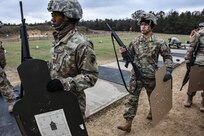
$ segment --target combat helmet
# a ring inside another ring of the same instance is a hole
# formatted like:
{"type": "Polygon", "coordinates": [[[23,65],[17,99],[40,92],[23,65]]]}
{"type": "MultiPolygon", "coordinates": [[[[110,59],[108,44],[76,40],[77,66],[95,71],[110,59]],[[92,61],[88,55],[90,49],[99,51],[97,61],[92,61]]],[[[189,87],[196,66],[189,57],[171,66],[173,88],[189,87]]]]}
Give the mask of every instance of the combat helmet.
{"type": "Polygon", "coordinates": [[[157,18],[154,14],[150,13],[143,13],[140,17],[139,21],[138,19],[138,24],[139,26],[141,22],[149,22],[152,29],[156,24],[157,26],[157,18]]]}
{"type": "Polygon", "coordinates": [[[82,17],[83,12],[81,6],[77,0],[50,0],[50,2],[48,4],[48,8],[47,8],[49,12],[57,11],[58,12],[62,12],[64,14],[65,18],[79,19],[83,18],[82,17]]]}
{"type": "Polygon", "coordinates": [[[200,22],[202,23],[199,23],[199,27],[204,27],[204,22],[200,22]]]}

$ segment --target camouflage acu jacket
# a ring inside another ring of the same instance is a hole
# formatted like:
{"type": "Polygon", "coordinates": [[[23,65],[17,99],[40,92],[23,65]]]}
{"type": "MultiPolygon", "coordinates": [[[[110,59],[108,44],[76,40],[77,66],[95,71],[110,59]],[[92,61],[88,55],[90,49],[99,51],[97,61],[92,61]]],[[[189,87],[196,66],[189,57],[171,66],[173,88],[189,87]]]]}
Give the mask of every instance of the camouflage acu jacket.
{"type": "Polygon", "coordinates": [[[128,49],[134,56],[134,60],[135,62],[140,68],[143,73],[144,77],[149,78],[155,78],[155,72],[157,68],[158,63],[159,53],[163,58],[164,62],[168,69],[172,69],[172,63],[173,63],[171,54],[170,49],[163,40],[157,37],[154,34],[147,39],[142,35],[139,36],[134,39],[130,44],[128,49]]]}
{"type": "Polygon", "coordinates": [[[198,50],[198,52],[196,56],[195,64],[200,65],[204,65],[204,29],[199,30],[196,34],[195,33],[191,39],[190,46],[190,47],[187,52],[185,56],[185,58],[186,62],[190,62],[190,60],[192,56],[192,54],[197,42],[199,41],[200,47],[198,50]],[[200,38],[200,42],[199,40],[200,38]]]}
{"type": "Polygon", "coordinates": [[[51,50],[51,59],[48,64],[48,66],[50,70],[50,74],[53,80],[55,78],[60,79],[66,91],[72,91],[76,94],[78,94],[85,89],[95,85],[94,84],[96,83],[98,76],[98,69],[96,60],[96,56],[94,51],[92,42],[90,42],[88,38],[87,38],[81,34],[75,29],[69,31],[61,40],[53,42],[51,50]]]}

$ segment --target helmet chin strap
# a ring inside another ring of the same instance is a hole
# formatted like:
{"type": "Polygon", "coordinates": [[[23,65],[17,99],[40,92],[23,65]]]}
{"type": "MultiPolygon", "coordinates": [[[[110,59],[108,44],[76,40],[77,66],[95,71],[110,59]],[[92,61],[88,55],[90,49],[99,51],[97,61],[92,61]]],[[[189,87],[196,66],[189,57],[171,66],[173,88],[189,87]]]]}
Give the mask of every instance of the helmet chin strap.
{"type": "Polygon", "coordinates": [[[64,20],[62,23],[58,24],[52,24],[52,25],[55,29],[56,31],[60,31],[66,26],[66,22],[64,20]]]}
{"type": "Polygon", "coordinates": [[[152,21],[150,19],[149,22],[149,26],[151,26],[152,21]]]}

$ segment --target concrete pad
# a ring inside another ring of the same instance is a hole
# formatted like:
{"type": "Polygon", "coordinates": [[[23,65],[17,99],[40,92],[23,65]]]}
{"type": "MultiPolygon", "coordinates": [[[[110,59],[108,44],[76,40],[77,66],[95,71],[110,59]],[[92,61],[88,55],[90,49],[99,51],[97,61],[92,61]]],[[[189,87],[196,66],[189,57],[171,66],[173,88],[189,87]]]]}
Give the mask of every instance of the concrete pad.
{"type": "Polygon", "coordinates": [[[178,53],[185,54],[187,50],[188,49],[171,49],[171,53],[178,53]]]}
{"type": "MultiPolygon", "coordinates": [[[[121,60],[119,60],[119,63],[122,70],[130,71],[132,69],[132,65],[130,64],[129,64],[127,69],[125,66],[125,62],[121,60]]],[[[118,69],[118,66],[116,61],[114,62],[103,65],[100,65],[104,67],[114,68],[118,69]]]]}
{"type": "Polygon", "coordinates": [[[85,90],[87,101],[86,113],[86,117],[90,117],[88,116],[92,115],[106,107],[112,103],[120,99],[128,94],[128,92],[126,92],[124,86],[120,85],[114,83],[99,79],[94,87],[90,88],[85,90]]]}

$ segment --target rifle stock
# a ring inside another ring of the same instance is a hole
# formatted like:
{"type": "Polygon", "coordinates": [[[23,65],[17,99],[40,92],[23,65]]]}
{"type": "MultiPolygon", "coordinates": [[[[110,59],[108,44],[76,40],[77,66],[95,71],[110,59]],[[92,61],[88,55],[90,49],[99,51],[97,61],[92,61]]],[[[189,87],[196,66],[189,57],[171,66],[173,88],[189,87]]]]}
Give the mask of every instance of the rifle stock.
{"type": "Polygon", "coordinates": [[[139,68],[133,61],[134,61],[134,57],[132,55],[127,49],[126,47],[120,39],[119,36],[114,32],[116,31],[113,31],[111,27],[110,27],[108,23],[106,23],[107,26],[111,32],[111,36],[115,39],[119,46],[126,49],[126,51],[122,53],[122,55],[126,62],[125,65],[126,69],[127,68],[129,63],[133,64],[132,65],[137,78],[140,79],[144,78],[143,77],[143,75],[139,68]]]}

